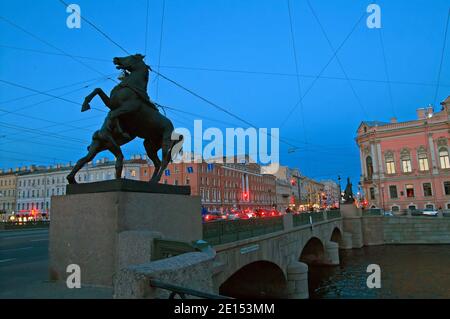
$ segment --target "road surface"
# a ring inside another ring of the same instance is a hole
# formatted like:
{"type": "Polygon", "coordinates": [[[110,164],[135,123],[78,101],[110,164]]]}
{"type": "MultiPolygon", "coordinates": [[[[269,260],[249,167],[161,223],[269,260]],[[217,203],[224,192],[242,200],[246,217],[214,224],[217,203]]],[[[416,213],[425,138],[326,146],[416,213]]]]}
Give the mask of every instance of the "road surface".
{"type": "Polygon", "coordinates": [[[112,292],[110,289],[81,287],[81,289],[69,289],[62,283],[48,282],[48,229],[28,229],[26,230],[12,230],[0,231],[0,298],[111,298],[112,292]]]}

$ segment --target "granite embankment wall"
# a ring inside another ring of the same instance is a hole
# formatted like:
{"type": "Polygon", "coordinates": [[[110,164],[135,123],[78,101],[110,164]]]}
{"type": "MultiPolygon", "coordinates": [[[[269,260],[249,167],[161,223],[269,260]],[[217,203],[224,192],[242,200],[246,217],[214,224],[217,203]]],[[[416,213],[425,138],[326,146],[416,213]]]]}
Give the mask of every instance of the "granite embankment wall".
{"type": "Polygon", "coordinates": [[[361,226],[364,245],[395,244],[450,244],[450,218],[446,217],[426,217],[412,216],[390,217],[366,216],[361,218],[361,226]]]}

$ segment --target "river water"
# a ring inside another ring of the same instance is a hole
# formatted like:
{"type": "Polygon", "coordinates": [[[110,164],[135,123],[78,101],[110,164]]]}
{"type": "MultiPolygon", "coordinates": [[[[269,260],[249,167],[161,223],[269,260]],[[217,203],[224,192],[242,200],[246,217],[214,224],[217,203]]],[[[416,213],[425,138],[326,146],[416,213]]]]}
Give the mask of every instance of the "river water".
{"type": "Polygon", "coordinates": [[[340,265],[323,267],[311,265],[309,273],[309,284],[310,298],[314,299],[335,298],[450,298],[450,245],[386,245],[366,247],[360,249],[340,250],[340,265]],[[367,277],[371,274],[366,272],[368,264],[378,264],[381,269],[381,288],[369,289],[366,284],[367,277]]]}

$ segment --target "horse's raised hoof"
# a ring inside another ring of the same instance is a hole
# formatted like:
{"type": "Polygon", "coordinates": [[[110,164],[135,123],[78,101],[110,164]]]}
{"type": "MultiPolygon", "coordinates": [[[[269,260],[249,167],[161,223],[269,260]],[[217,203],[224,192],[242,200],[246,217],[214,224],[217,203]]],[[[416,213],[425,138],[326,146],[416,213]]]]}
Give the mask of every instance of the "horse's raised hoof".
{"type": "Polygon", "coordinates": [[[67,179],[69,184],[78,184],[76,181],[75,177],[71,175],[69,175],[65,178],[67,179]]]}

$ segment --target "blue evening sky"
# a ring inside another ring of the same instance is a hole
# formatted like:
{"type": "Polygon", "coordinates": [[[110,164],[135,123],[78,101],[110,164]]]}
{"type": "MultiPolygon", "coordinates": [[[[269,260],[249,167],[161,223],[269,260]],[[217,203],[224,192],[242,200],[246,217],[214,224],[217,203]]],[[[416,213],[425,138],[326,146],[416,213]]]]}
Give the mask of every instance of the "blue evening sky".
{"type": "MultiPolygon", "coordinates": [[[[304,174],[320,179],[350,176],[356,185],[360,173],[359,154],[355,142],[356,129],[362,120],[388,121],[395,115],[401,121],[416,119],[416,108],[435,103],[435,94],[447,16],[450,0],[413,0],[379,1],[382,11],[382,30],[370,29],[366,26],[368,0],[309,0],[313,7],[334,48],[338,48],[364,13],[363,18],[337,54],[356,94],[352,90],[335,58],[318,79],[314,80],[332,56],[333,52],[305,0],[290,0],[301,87],[303,93],[313,84],[302,104],[284,121],[299,98],[287,0],[166,0],[162,38],[160,43],[163,0],[149,0],[148,36],[145,40],[147,0],[111,1],[76,0],[83,15],[131,53],[144,53],[147,39],[146,61],[157,68],[160,53],[161,73],[259,127],[279,127],[282,138],[299,147],[295,152],[288,151],[292,146],[280,142],[280,158],[282,164],[300,168],[304,174]],[[381,44],[381,38],[384,44],[387,69],[391,83],[391,100],[381,44]]],[[[0,19],[0,79],[41,91],[64,87],[48,93],[80,103],[93,87],[99,86],[109,92],[115,83],[107,80],[81,82],[117,72],[110,61],[115,56],[123,56],[124,52],[82,20],[81,29],[66,28],[66,9],[58,0],[24,1],[0,0],[0,15],[56,47],[72,55],[88,57],[79,59],[86,65],[80,64],[48,45],[0,19]]],[[[100,126],[105,114],[96,110],[81,113],[78,105],[0,82],[0,168],[6,168],[32,164],[45,165],[76,160],[85,154],[92,132],[100,126]]],[[[156,80],[152,73],[149,92],[152,99],[159,103],[204,116],[204,127],[247,127],[243,123],[221,112],[163,79],[156,80]]],[[[450,95],[450,43],[447,39],[435,110],[440,110],[439,102],[450,95]]],[[[193,120],[201,117],[170,111],[166,111],[176,126],[192,128],[193,120]]],[[[144,151],[141,141],[137,140],[123,148],[127,156],[144,151]]],[[[90,105],[107,110],[98,98],[90,105]]]]}

